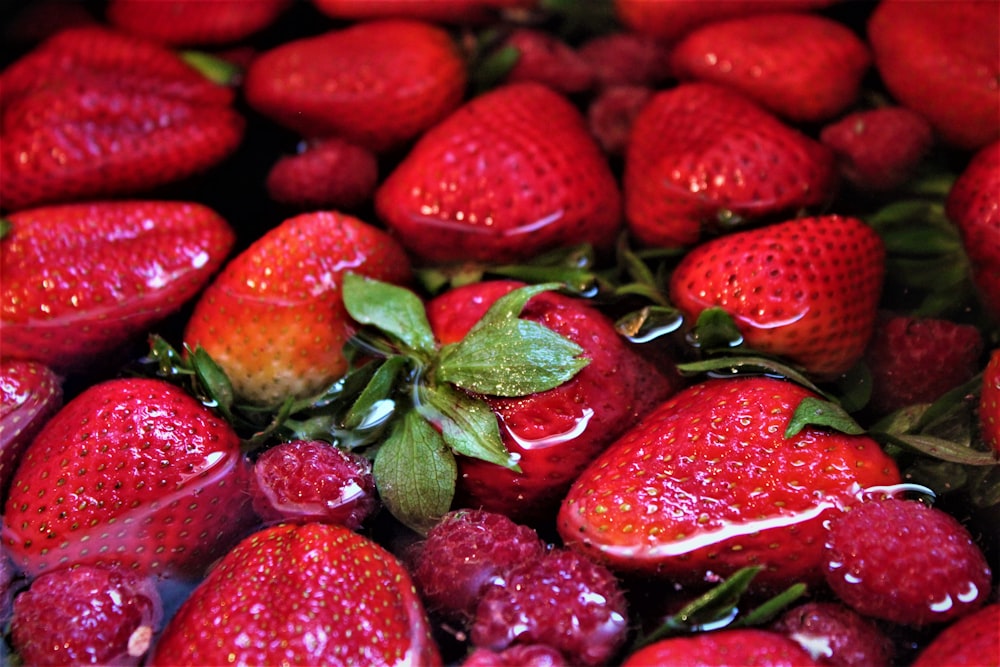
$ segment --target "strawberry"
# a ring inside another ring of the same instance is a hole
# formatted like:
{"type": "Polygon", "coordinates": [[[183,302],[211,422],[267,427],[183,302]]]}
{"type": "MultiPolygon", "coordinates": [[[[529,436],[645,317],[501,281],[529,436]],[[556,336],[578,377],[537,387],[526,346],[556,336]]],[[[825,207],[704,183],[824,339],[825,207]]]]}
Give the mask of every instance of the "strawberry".
{"type": "Polygon", "coordinates": [[[802,667],[819,664],[797,643],[777,632],[751,628],[741,628],[701,633],[690,636],[680,636],[662,640],[647,646],[632,654],[622,663],[622,667],[651,667],[655,665],[743,666],[748,667],[802,667]]]}
{"type": "Polygon", "coordinates": [[[554,35],[539,29],[520,27],[513,29],[502,43],[501,48],[510,48],[517,51],[517,59],[504,78],[507,83],[524,82],[537,82],[565,94],[581,93],[590,89],[594,80],[594,74],[589,64],[568,44],[554,35]]]}
{"type": "Polygon", "coordinates": [[[504,577],[495,579],[486,589],[476,611],[470,634],[472,645],[498,651],[517,644],[543,644],[559,650],[568,663],[574,665],[606,665],[623,645],[627,632],[627,613],[625,597],[615,576],[604,567],[571,550],[556,549],[537,559],[526,561],[513,567],[504,577]]]}
{"type": "Polygon", "coordinates": [[[78,563],[121,567],[139,572],[197,574],[212,559],[239,537],[252,517],[245,486],[247,472],[238,437],[231,428],[184,391],[159,379],[116,379],[102,382],[85,389],[50,419],[22,456],[6,501],[1,540],[17,566],[31,575],[78,563]]]}
{"type": "Polygon", "coordinates": [[[1000,32],[983,27],[996,24],[1000,9],[996,0],[958,0],[954,2],[911,2],[904,0],[889,0],[878,4],[867,24],[867,33],[877,71],[889,92],[901,104],[924,116],[931,124],[942,141],[958,148],[973,151],[1000,139],[1000,90],[996,84],[1000,74],[1000,32]]]}
{"type": "Polygon", "coordinates": [[[379,506],[370,461],[359,454],[342,450],[325,442],[296,440],[278,444],[265,450],[254,464],[249,490],[255,512],[265,522],[293,521],[300,523],[317,521],[340,524],[357,531],[379,506]]]}
{"type": "Polygon", "coordinates": [[[893,663],[895,649],[892,641],[877,624],[847,607],[833,602],[806,602],[786,611],[771,625],[770,629],[782,633],[801,645],[821,664],[845,667],[887,667],[893,663]]]}
{"type": "Polygon", "coordinates": [[[812,392],[791,382],[762,376],[704,380],[665,401],[614,443],[579,476],[562,503],[557,530],[567,544],[618,570],[692,584],[711,576],[727,576],[746,566],[762,566],[753,584],[765,588],[801,581],[821,582],[825,522],[855,501],[862,488],[899,483],[900,475],[894,462],[868,436],[843,434],[808,425],[792,435],[786,435],[794,411],[812,392]]]}
{"type": "Polygon", "coordinates": [[[820,378],[834,377],[850,369],[862,357],[874,327],[885,269],[885,251],[879,234],[859,219],[839,216],[820,216],[792,220],[756,229],[742,231],[705,242],[688,253],[677,266],[670,279],[670,300],[692,321],[706,308],[719,307],[730,313],[750,349],[786,357],[820,378]]]}
{"type": "Polygon", "coordinates": [[[583,42],[577,49],[580,57],[589,64],[599,88],[619,86],[634,86],[653,87],[664,83],[671,75],[669,59],[670,49],[655,39],[632,31],[615,31],[594,36],[583,42]]]}
{"type": "Polygon", "coordinates": [[[919,653],[913,663],[913,667],[938,667],[942,665],[977,667],[994,667],[1000,664],[1000,634],[996,631],[1000,623],[1000,603],[992,603],[946,627],[919,653]]]}
{"type": "Polygon", "coordinates": [[[669,247],[695,245],[705,231],[723,231],[734,226],[796,214],[801,210],[822,207],[835,195],[838,179],[832,152],[820,143],[793,129],[739,93],[714,83],[688,83],[657,93],[636,117],[625,156],[624,193],[626,218],[629,230],[642,244],[669,247]]]}
{"type": "Polygon", "coordinates": [[[983,374],[983,382],[978,409],[978,414],[982,437],[983,441],[1000,457],[1000,349],[995,349],[991,353],[986,367],[983,374]]]}
{"type": "Polygon", "coordinates": [[[275,525],[250,535],[223,557],[181,606],[160,637],[148,665],[297,664],[356,665],[441,665],[438,649],[430,637],[425,613],[405,568],[394,557],[376,543],[339,525],[311,523],[275,525]]]}
{"type": "Polygon", "coordinates": [[[802,11],[820,9],[833,4],[838,0],[728,0],[724,2],[692,2],[688,0],[613,0],[619,20],[629,29],[667,41],[674,41],[702,25],[727,19],[764,13],[802,11]]]}
{"type": "Polygon", "coordinates": [[[312,0],[313,4],[323,13],[336,19],[367,20],[386,18],[405,18],[425,20],[437,23],[480,23],[495,19],[499,11],[506,9],[530,9],[537,4],[539,0],[312,0]]]}
{"type": "Polygon", "coordinates": [[[270,169],[264,182],[270,199],[304,210],[332,209],[339,210],[357,210],[370,200],[378,181],[378,164],[376,155],[367,149],[350,143],[336,137],[329,138],[299,142],[299,152],[294,155],[282,156],[270,169]]]}
{"type": "MultiPolygon", "coordinates": [[[[531,299],[522,313],[523,318],[534,321],[578,344],[590,362],[570,380],[546,392],[516,397],[484,396],[499,422],[504,446],[516,457],[520,473],[481,459],[459,458],[458,505],[466,507],[480,507],[534,524],[552,515],[566,489],[580,471],[635,420],[676,390],[680,383],[629,347],[606,316],[576,298],[546,292],[531,299]]],[[[486,310],[499,298],[519,285],[512,281],[488,281],[450,290],[428,303],[428,318],[438,340],[445,345],[463,339],[486,310]]]]}
{"type": "Polygon", "coordinates": [[[561,95],[537,83],[508,84],[476,97],[426,133],[377,190],[375,202],[378,215],[420,262],[515,261],[568,243],[589,243],[598,248],[612,247],[621,225],[620,196],[617,183],[599,147],[589,135],[582,114],[561,95]]]}
{"type": "Polygon", "coordinates": [[[0,362],[0,501],[5,498],[9,484],[22,453],[52,415],[59,410],[63,402],[62,379],[46,366],[35,362],[5,359],[0,362]]]}
{"type": "Polygon", "coordinates": [[[850,28],[832,19],[809,13],[758,14],[710,23],[694,30],[675,45],[671,55],[671,70],[678,79],[707,81],[736,89],[779,116],[797,123],[809,123],[829,120],[853,104],[859,95],[861,81],[871,63],[871,57],[865,44],[850,28]]]}
{"type": "Polygon", "coordinates": [[[60,372],[83,369],[120,350],[126,344],[144,336],[150,327],[164,320],[196,295],[224,261],[236,238],[231,228],[216,212],[200,204],[162,201],[111,201],[53,205],[19,211],[7,217],[11,228],[0,244],[2,271],[0,313],[5,357],[38,361],[60,372]]]}
{"type": "Polygon", "coordinates": [[[213,0],[207,3],[196,0],[110,0],[105,9],[105,19],[118,30],[169,45],[211,45],[232,43],[247,38],[271,25],[291,3],[291,0],[213,0]]]}
{"type": "Polygon", "coordinates": [[[168,49],[150,41],[98,27],[85,27],[63,30],[0,72],[0,118],[4,140],[0,155],[0,196],[7,211],[44,203],[136,193],[184,179],[216,165],[233,152],[243,137],[244,119],[232,108],[233,90],[210,82],[168,49]]]}
{"type": "Polygon", "coordinates": [[[410,279],[409,261],[400,246],[382,231],[351,216],[323,211],[303,214],[286,219],[229,262],[199,298],[184,332],[184,341],[192,348],[201,345],[228,375],[238,395],[259,404],[279,403],[289,396],[305,397],[318,391],[348,370],[342,349],[353,328],[345,312],[340,293],[341,276],[348,270],[394,282],[404,282],[410,279]]]}
{"type": "Polygon", "coordinates": [[[920,115],[904,107],[887,106],[852,112],[822,127],[819,137],[821,142],[833,150],[837,158],[839,170],[845,181],[862,192],[886,192],[902,186],[912,177],[934,143],[933,131],[929,123],[920,115]]]}
{"type": "Polygon", "coordinates": [[[84,565],[45,572],[33,581],[28,589],[15,597],[11,633],[12,645],[25,664],[54,666],[71,664],[138,665],[150,646],[153,634],[159,631],[163,616],[162,600],[152,580],[127,570],[84,565]]]}
{"type": "Polygon", "coordinates": [[[829,587],[846,604],[864,615],[913,626],[947,622],[965,616],[983,605],[991,594],[991,571],[984,555],[965,527],[949,514],[918,501],[885,497],[860,503],[831,521],[823,559],[824,574],[829,587]]]}
{"type": "Polygon", "coordinates": [[[1000,140],[977,152],[953,184],[946,201],[946,215],[958,228],[965,251],[971,264],[972,276],[988,312],[996,319],[1000,319],[1000,202],[996,195],[1000,185],[1000,140]]]}
{"type": "Polygon", "coordinates": [[[260,113],[308,138],[333,135],[379,152],[399,147],[436,123],[461,103],[465,90],[466,78],[465,63],[448,32],[431,24],[408,20],[386,20],[360,23],[314,36],[295,39],[260,54],[252,63],[246,74],[243,91],[250,106],[260,113]]]}
{"type": "Polygon", "coordinates": [[[978,370],[984,343],[980,330],[974,326],[937,318],[921,318],[898,314],[882,313],[878,319],[864,358],[872,377],[872,397],[869,405],[877,414],[885,414],[904,407],[920,403],[931,403],[949,390],[972,379],[978,370]]]}

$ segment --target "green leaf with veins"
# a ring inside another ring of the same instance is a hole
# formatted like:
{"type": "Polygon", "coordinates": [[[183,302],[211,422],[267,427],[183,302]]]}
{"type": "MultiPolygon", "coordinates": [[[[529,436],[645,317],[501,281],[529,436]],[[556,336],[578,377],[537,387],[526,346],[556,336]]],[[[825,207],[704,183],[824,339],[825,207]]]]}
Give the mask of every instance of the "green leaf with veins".
{"type": "Polygon", "coordinates": [[[235,398],[235,392],[225,371],[211,357],[205,349],[198,345],[193,349],[187,348],[192,367],[198,380],[210,400],[215,403],[215,407],[232,421],[232,409],[235,398]]]}
{"type": "Polygon", "coordinates": [[[379,447],[374,459],[373,472],[377,489],[382,501],[395,518],[418,533],[425,534],[443,514],[449,510],[454,496],[458,465],[440,433],[412,408],[400,415],[387,439],[379,447]]]}
{"type": "Polygon", "coordinates": [[[730,314],[722,308],[716,307],[711,307],[703,310],[699,315],[689,338],[693,346],[706,351],[721,350],[727,350],[742,345],[744,339],[730,314]]]}
{"type": "Polygon", "coordinates": [[[447,384],[431,385],[421,384],[418,390],[417,408],[424,418],[440,430],[445,441],[454,452],[466,456],[476,458],[508,468],[515,472],[522,472],[502,442],[497,417],[485,402],[447,384]]]}
{"type": "Polygon", "coordinates": [[[854,420],[846,410],[837,403],[813,397],[806,397],[800,403],[793,414],[786,429],[785,438],[793,437],[808,426],[819,426],[833,429],[842,433],[853,435],[861,435],[866,431],[854,420]]]}
{"type": "Polygon", "coordinates": [[[365,427],[382,412],[382,404],[392,398],[397,379],[409,361],[404,356],[396,355],[386,359],[377,369],[346,413],[342,421],[343,428],[350,429],[356,429],[365,427]]]}
{"type": "Polygon", "coordinates": [[[344,304],[351,317],[360,324],[373,325],[420,356],[428,356],[438,348],[427,318],[423,301],[412,291],[392,284],[372,279],[352,273],[348,273],[343,276],[342,292],[344,304]]]}

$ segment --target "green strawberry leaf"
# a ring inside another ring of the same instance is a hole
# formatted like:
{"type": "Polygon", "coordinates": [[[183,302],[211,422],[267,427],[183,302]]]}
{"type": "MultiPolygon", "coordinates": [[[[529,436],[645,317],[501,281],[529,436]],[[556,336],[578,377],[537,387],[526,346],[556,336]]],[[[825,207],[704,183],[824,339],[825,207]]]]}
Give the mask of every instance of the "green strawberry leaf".
{"type": "Polygon", "coordinates": [[[353,430],[372,428],[385,421],[392,411],[392,397],[398,377],[408,363],[407,357],[396,355],[386,359],[377,369],[344,416],[342,422],[343,428],[353,430]]]}
{"type": "Polygon", "coordinates": [[[689,336],[689,340],[694,347],[707,351],[724,350],[742,345],[743,337],[731,316],[724,309],[717,307],[712,307],[704,310],[699,314],[696,323],[689,336]]]}
{"type": "Polygon", "coordinates": [[[438,348],[426,316],[425,305],[415,293],[399,286],[347,272],[343,278],[342,290],[344,303],[350,316],[359,323],[374,326],[401,343],[419,356],[429,356],[438,348]]]}
{"type": "Polygon", "coordinates": [[[858,435],[866,432],[842,406],[834,402],[812,397],[806,397],[800,403],[793,414],[786,429],[785,438],[791,438],[799,433],[807,426],[817,426],[829,428],[850,435],[858,435]]]}
{"type": "Polygon", "coordinates": [[[191,50],[183,50],[178,54],[183,61],[196,70],[203,76],[212,82],[224,86],[236,86],[240,81],[244,72],[242,68],[230,61],[203,51],[191,50]]]}
{"type": "Polygon", "coordinates": [[[442,436],[415,409],[406,411],[395,424],[393,429],[376,453],[373,468],[376,486],[382,501],[396,519],[418,533],[425,534],[443,514],[449,510],[454,496],[458,465],[442,436]]]}
{"type": "Polygon", "coordinates": [[[881,432],[870,432],[869,435],[881,443],[893,445],[925,455],[934,459],[970,466],[994,466],[1000,464],[995,454],[975,449],[948,439],[922,434],[910,434],[894,435],[881,432]]]}
{"type": "Polygon", "coordinates": [[[0,241],[7,236],[13,228],[13,226],[9,219],[0,217],[0,241]]]}
{"type": "Polygon", "coordinates": [[[203,347],[197,345],[193,350],[186,346],[192,368],[200,384],[215,407],[232,422],[233,418],[232,409],[235,399],[235,391],[226,373],[211,357],[203,347]]]}
{"type": "Polygon", "coordinates": [[[529,300],[539,294],[549,291],[557,290],[562,286],[558,283],[541,283],[533,285],[529,285],[515,289],[497,299],[490,307],[484,315],[471,329],[470,334],[478,329],[518,318],[529,300]]]}
{"type": "Polygon", "coordinates": [[[697,361],[677,364],[676,368],[683,375],[691,376],[705,373],[718,377],[730,377],[745,374],[762,374],[782,377],[794,382],[832,401],[836,399],[820,388],[801,372],[786,364],[771,358],[760,356],[732,356],[730,357],[714,357],[697,361]]]}
{"type": "Polygon", "coordinates": [[[616,331],[631,342],[638,343],[645,343],[676,332],[683,326],[684,320],[683,316],[678,309],[670,306],[647,306],[622,316],[615,323],[616,331]]]}
{"type": "Polygon", "coordinates": [[[502,442],[496,415],[485,402],[447,384],[430,385],[420,384],[416,407],[426,420],[440,430],[445,441],[455,453],[479,459],[505,467],[519,473],[521,470],[502,442]]]}

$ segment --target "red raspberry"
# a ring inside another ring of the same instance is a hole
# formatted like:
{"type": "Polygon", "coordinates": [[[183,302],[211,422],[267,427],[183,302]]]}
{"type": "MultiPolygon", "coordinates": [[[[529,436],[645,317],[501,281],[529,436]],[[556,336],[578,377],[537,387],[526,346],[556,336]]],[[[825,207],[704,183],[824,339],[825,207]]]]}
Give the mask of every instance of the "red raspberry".
{"type": "Polygon", "coordinates": [[[343,525],[354,530],[359,529],[367,518],[375,513],[378,503],[371,462],[363,456],[341,450],[325,441],[299,441],[277,444],[260,455],[254,466],[250,484],[253,508],[264,522],[293,521],[299,522],[316,521],[343,525]]]}
{"type": "Polygon", "coordinates": [[[161,600],[152,579],[137,576],[129,571],[84,565],[47,572],[35,579],[29,589],[15,598],[11,631],[12,644],[25,664],[39,665],[96,664],[137,665],[148,649],[154,632],[158,631],[163,615],[161,600]]]}
{"type": "Polygon", "coordinates": [[[475,648],[462,664],[462,667],[570,667],[560,652],[550,647],[539,644],[512,645],[498,652],[485,648],[475,648]]]}
{"type": "Polygon", "coordinates": [[[977,373],[984,344],[981,332],[974,326],[936,318],[922,318],[884,313],[879,318],[865,354],[865,360],[872,375],[872,391],[871,408],[879,414],[885,414],[909,405],[932,402],[949,390],[971,379],[977,373]]]}
{"type": "Polygon", "coordinates": [[[824,557],[824,568],[827,583],[840,600],[861,614],[910,626],[947,622],[962,617],[981,606],[990,594],[991,572],[984,555],[963,525],[944,511],[926,506],[918,501],[890,498],[860,503],[831,521],[824,557]]]}
{"type": "Polygon", "coordinates": [[[651,37],[632,32],[613,32],[590,38],[579,47],[578,53],[591,67],[599,87],[630,86],[655,87],[669,79],[671,71],[669,61],[670,49],[651,37]]]}
{"type": "Polygon", "coordinates": [[[540,558],[545,552],[545,545],[533,529],[516,523],[504,515],[481,510],[457,510],[447,514],[428,533],[426,540],[418,546],[412,571],[415,583],[428,608],[447,618],[465,622],[471,619],[485,587],[498,577],[502,577],[514,566],[540,558]]]}
{"type": "Polygon", "coordinates": [[[277,202],[303,210],[322,209],[355,210],[371,198],[378,181],[378,168],[376,155],[367,149],[335,137],[300,142],[298,154],[281,157],[272,167],[266,178],[265,185],[270,198],[277,202]]]}
{"type": "Polygon", "coordinates": [[[573,551],[557,548],[541,558],[515,567],[502,579],[497,580],[487,588],[478,606],[470,634],[472,645],[500,651],[514,644],[543,643],[559,650],[571,665],[596,665],[608,663],[623,645],[628,630],[625,599],[615,576],[606,568],[573,551]]]}
{"type": "Polygon", "coordinates": [[[788,610],[774,624],[772,629],[785,635],[797,642],[820,664],[841,667],[877,667],[891,665],[894,654],[894,646],[890,638],[871,620],[840,604],[827,602],[808,602],[788,610]]]}
{"type": "Polygon", "coordinates": [[[624,153],[633,122],[639,112],[653,94],[653,90],[649,87],[629,85],[620,85],[606,88],[596,95],[587,108],[587,116],[588,128],[605,152],[611,155],[620,155],[624,153]]]}
{"type": "Polygon", "coordinates": [[[593,82],[593,73],[588,62],[584,60],[567,44],[551,34],[543,31],[530,28],[518,28],[513,30],[503,45],[516,48],[519,52],[519,57],[505,78],[507,83],[530,81],[544,84],[557,91],[566,94],[579,93],[589,89],[593,82]]]}

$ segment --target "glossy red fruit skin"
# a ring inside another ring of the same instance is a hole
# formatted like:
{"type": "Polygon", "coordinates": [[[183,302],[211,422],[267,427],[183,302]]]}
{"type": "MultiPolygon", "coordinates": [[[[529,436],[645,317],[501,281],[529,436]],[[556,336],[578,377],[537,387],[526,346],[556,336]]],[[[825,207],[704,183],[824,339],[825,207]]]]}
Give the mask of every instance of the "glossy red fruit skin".
{"type": "Polygon", "coordinates": [[[313,0],[316,7],[325,14],[337,19],[366,20],[389,18],[408,18],[448,24],[476,24],[494,19],[500,10],[520,8],[530,9],[536,5],[538,0],[313,0]]]}
{"type": "Polygon", "coordinates": [[[586,241],[597,248],[612,248],[621,226],[620,191],[602,151],[589,134],[582,114],[564,97],[539,83],[517,83],[500,86],[469,101],[425,134],[376,191],[375,205],[378,215],[416,260],[423,263],[502,262],[525,260],[545,250],[586,241]]]}
{"type": "Polygon", "coordinates": [[[995,349],[990,354],[989,360],[983,374],[983,382],[978,409],[979,422],[983,441],[1000,457],[1000,349],[995,349]]]}
{"type": "Polygon", "coordinates": [[[862,79],[871,64],[871,58],[867,46],[850,28],[834,20],[813,13],[788,13],[757,14],[710,23],[689,33],[674,47],[671,56],[671,71],[681,80],[709,81],[738,90],[779,116],[796,123],[813,123],[829,120],[855,103],[859,95],[862,79]]]}
{"type": "Polygon", "coordinates": [[[300,152],[280,157],[267,174],[265,184],[269,197],[277,202],[305,210],[332,209],[342,211],[357,210],[369,201],[378,183],[378,158],[372,151],[335,137],[300,143],[300,152]]]}
{"type": "Polygon", "coordinates": [[[291,664],[344,666],[349,665],[441,665],[420,600],[404,567],[389,553],[373,541],[342,526],[310,523],[273,525],[247,537],[221,559],[179,609],[165,629],[148,664],[156,665],[291,664]]]}
{"type": "Polygon", "coordinates": [[[500,651],[495,651],[480,647],[471,650],[465,660],[461,663],[462,667],[570,667],[559,651],[544,644],[520,644],[511,646],[500,651]]]}
{"type": "MultiPolygon", "coordinates": [[[[581,346],[590,363],[568,382],[545,392],[514,398],[484,397],[498,418],[502,440],[509,451],[519,457],[520,474],[478,459],[460,457],[456,507],[481,507],[530,524],[550,519],[569,484],[586,465],[615,438],[660,401],[676,391],[681,383],[670,369],[660,369],[627,345],[608,318],[580,300],[554,293],[544,293],[529,300],[520,317],[540,323],[581,346]]],[[[460,340],[498,298],[521,285],[515,281],[495,280],[453,289],[429,301],[427,309],[429,323],[442,346],[460,340]]]]}
{"type": "Polygon", "coordinates": [[[449,33],[432,24],[409,20],[386,20],[359,23],[318,35],[289,41],[259,55],[251,64],[246,74],[244,89],[246,100],[255,110],[306,138],[334,135],[378,152],[400,147],[438,122],[462,102],[466,81],[465,65],[449,33]]]}
{"type": "Polygon", "coordinates": [[[914,500],[890,498],[859,503],[849,511],[831,521],[824,557],[824,574],[827,583],[840,600],[863,615],[916,627],[953,621],[981,607],[990,597],[992,573],[983,553],[964,526],[948,513],[914,500]]]}
{"type": "Polygon", "coordinates": [[[762,588],[783,587],[799,581],[821,582],[825,521],[856,501],[857,493],[868,487],[897,484],[901,480],[896,464],[869,438],[807,428],[791,438],[783,437],[793,411],[812,392],[786,381],[761,376],[701,381],[668,399],[606,449],[575,481],[559,510],[558,530],[565,543],[621,572],[691,583],[701,582],[708,573],[724,577],[747,565],[763,566],[753,583],[762,588]]]}
{"type": "Polygon", "coordinates": [[[747,667],[802,667],[819,664],[800,646],[790,639],[778,633],[754,628],[741,628],[676,637],[659,641],[632,654],[622,663],[622,667],[651,667],[663,665],[684,665],[721,666],[741,665],[747,667]]]}
{"type": "Polygon", "coordinates": [[[185,327],[184,341],[192,347],[200,344],[227,373],[238,395],[261,404],[279,403],[289,396],[305,397],[319,391],[348,370],[343,348],[354,327],[345,309],[340,292],[342,276],[347,270],[392,283],[407,283],[411,278],[410,262],[401,246],[385,232],[351,215],[328,211],[317,211],[296,215],[283,221],[231,260],[201,294],[185,327]]]}
{"type": "Polygon", "coordinates": [[[243,40],[268,27],[291,5],[292,0],[213,0],[207,3],[188,0],[111,0],[105,10],[105,18],[113,26],[122,31],[173,46],[226,44],[243,40]]]}
{"type": "Polygon", "coordinates": [[[948,218],[957,226],[967,255],[970,261],[973,279],[979,291],[983,304],[994,319],[1000,320],[1000,199],[995,195],[1000,189],[1000,141],[996,141],[977,152],[956,180],[948,194],[945,210],[948,218]]]}
{"type": "Polygon", "coordinates": [[[23,452],[48,420],[63,404],[62,378],[47,367],[36,362],[5,359],[0,361],[0,502],[5,498],[9,484],[23,452]]]}
{"type": "Polygon", "coordinates": [[[831,150],[789,126],[740,93],[715,84],[690,81],[657,93],[636,117],[626,151],[623,190],[627,228],[640,243],[651,246],[676,247],[696,245],[705,232],[727,232],[739,224],[750,224],[796,215],[801,211],[823,207],[834,195],[840,182],[831,150]]]}
{"type": "Polygon", "coordinates": [[[996,632],[1000,624],[1000,603],[994,602],[944,628],[917,656],[912,667],[939,667],[944,664],[953,667],[980,667],[1000,665],[1000,633],[996,632]]]}
{"type": "Polygon", "coordinates": [[[834,602],[812,601],[803,603],[784,612],[769,628],[787,636],[801,645],[821,664],[842,667],[888,667],[892,664],[895,651],[894,643],[873,620],[863,616],[843,605],[834,602]]]}
{"type": "Polygon", "coordinates": [[[177,311],[197,294],[224,262],[235,240],[234,230],[216,212],[198,203],[126,200],[52,205],[18,211],[6,217],[13,228],[0,244],[0,316],[5,357],[38,361],[62,373],[85,368],[146,335],[150,328],[177,311]]]}
{"type": "Polygon", "coordinates": [[[942,141],[960,149],[974,151],[1000,139],[1000,91],[996,83],[1000,74],[1000,32],[984,27],[996,25],[999,9],[996,0],[960,0],[952,2],[910,2],[906,0],[890,0],[878,4],[867,23],[867,33],[877,71],[891,95],[901,104],[923,115],[931,124],[942,141]]]}
{"type": "Polygon", "coordinates": [[[139,572],[194,576],[237,539],[253,520],[246,488],[247,465],[238,438],[232,428],[179,388],[160,380],[130,378],[103,381],[84,390],[52,417],[23,455],[6,501],[2,534],[3,544],[17,566],[30,575],[79,563],[121,567],[139,572]]]}
{"type": "Polygon", "coordinates": [[[885,250],[879,235],[860,219],[833,215],[797,219],[728,235],[705,242],[688,253],[677,266],[669,281],[670,299],[692,323],[705,308],[720,307],[732,316],[747,346],[753,349],[784,357],[819,377],[834,377],[850,369],[862,357],[875,325],[885,270],[885,250]]]}
{"type": "Polygon", "coordinates": [[[233,153],[243,138],[244,120],[233,107],[234,91],[211,82],[185,63],[174,51],[153,42],[100,27],[90,26],[64,30],[19,59],[0,74],[0,120],[5,138],[0,153],[0,199],[5,210],[11,211],[47,203],[137,194],[203,172],[233,153]]]}
{"type": "Polygon", "coordinates": [[[11,634],[13,646],[25,664],[38,665],[99,664],[127,666],[139,664],[155,632],[159,631],[163,616],[162,602],[153,580],[122,569],[81,565],[47,572],[33,581],[28,589],[15,598],[11,634]]]}

